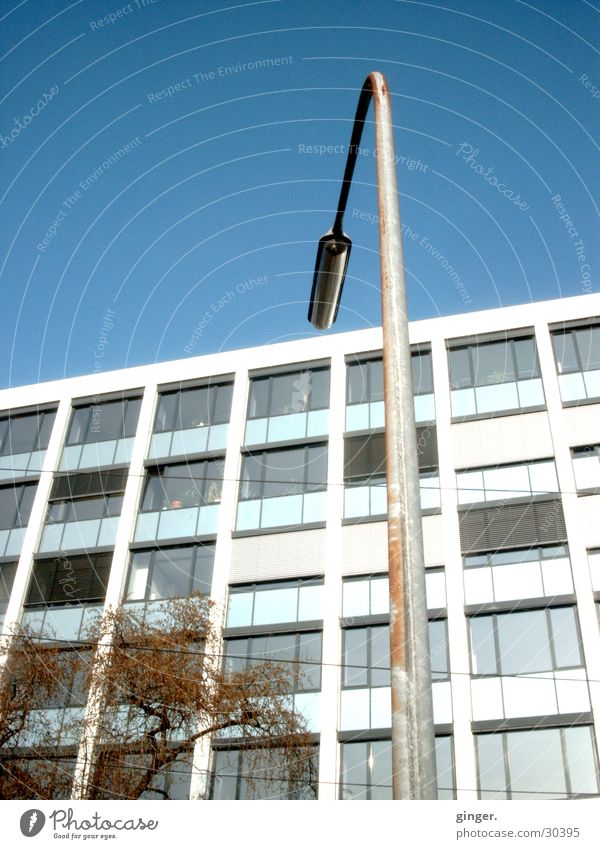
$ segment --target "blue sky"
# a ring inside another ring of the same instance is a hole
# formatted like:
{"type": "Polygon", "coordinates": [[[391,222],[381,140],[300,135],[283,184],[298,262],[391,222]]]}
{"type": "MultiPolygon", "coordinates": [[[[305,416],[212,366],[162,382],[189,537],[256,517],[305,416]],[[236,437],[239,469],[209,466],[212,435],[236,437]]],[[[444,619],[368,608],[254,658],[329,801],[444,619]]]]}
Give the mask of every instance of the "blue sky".
{"type": "MultiPolygon", "coordinates": [[[[1,0],[0,5],[1,69],[0,140],[2,385],[17,385],[93,371],[99,336],[106,333],[105,369],[309,336],[314,332],[306,318],[317,240],[332,224],[357,96],[364,78],[372,69],[386,73],[392,91],[410,317],[414,319],[598,291],[598,116],[600,112],[600,68],[597,51],[600,11],[588,0],[449,0],[427,3],[392,0],[331,2],[199,0],[1,0]]],[[[354,250],[335,332],[363,328],[380,323],[373,124],[366,126],[345,222],[354,250]]]]}

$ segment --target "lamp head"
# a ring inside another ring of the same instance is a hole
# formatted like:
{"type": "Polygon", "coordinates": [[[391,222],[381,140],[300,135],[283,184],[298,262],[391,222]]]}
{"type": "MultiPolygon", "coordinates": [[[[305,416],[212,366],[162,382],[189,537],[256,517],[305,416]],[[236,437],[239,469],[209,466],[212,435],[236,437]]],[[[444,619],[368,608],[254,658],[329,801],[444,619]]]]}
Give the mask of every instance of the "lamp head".
{"type": "Polygon", "coordinates": [[[330,229],[319,241],[308,316],[309,321],[318,329],[323,330],[329,329],[335,321],[337,316],[352,243],[350,239],[341,230],[336,233],[330,229]]]}

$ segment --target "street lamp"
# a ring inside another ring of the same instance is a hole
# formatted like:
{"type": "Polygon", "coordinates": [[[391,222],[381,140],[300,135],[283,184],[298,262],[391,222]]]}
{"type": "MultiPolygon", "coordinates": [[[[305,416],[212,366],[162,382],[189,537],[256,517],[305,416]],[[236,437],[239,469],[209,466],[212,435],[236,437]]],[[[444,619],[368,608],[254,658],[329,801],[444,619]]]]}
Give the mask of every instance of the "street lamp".
{"type": "Polygon", "coordinates": [[[358,102],[336,216],[332,229],[322,237],[319,243],[308,317],[317,329],[329,329],[336,319],[351,248],[351,240],[343,231],[343,220],[365,120],[371,97],[374,101],[376,144],[382,304],[383,350],[390,601],[390,643],[392,726],[392,775],[394,799],[436,799],[435,751],[426,598],[416,434],[409,339],[390,97],[387,81],[380,72],[372,72],[365,81],[358,102]]]}

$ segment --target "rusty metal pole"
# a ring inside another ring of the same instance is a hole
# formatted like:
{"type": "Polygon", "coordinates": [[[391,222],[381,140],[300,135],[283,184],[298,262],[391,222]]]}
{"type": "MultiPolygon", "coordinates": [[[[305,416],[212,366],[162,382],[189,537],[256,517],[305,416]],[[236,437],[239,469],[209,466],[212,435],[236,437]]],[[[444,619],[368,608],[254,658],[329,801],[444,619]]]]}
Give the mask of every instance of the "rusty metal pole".
{"type": "Polygon", "coordinates": [[[371,98],[374,102],[375,120],[382,302],[386,467],[387,482],[392,716],[392,774],[394,799],[435,799],[437,795],[431,680],[417,449],[407,311],[390,94],[385,77],[374,71],[366,79],[358,102],[336,216],[332,230],[323,236],[319,245],[309,318],[317,328],[327,329],[335,320],[352,242],[343,232],[343,219],[365,120],[371,98]]]}
{"type": "Polygon", "coordinates": [[[386,466],[387,485],[392,699],[392,745],[393,795],[395,799],[436,799],[435,751],[428,630],[417,449],[407,309],[390,97],[385,78],[379,72],[369,75],[373,95],[375,114],[382,303],[386,466]]]}

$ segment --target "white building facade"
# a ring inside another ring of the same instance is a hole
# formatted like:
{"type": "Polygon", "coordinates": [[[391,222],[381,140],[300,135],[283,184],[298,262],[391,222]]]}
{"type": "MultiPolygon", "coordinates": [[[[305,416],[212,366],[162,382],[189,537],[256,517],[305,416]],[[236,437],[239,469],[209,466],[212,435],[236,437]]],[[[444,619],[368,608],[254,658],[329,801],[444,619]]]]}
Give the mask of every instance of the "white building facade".
{"type": "MultiPolygon", "coordinates": [[[[198,745],[191,770],[172,784],[177,798],[252,798],[391,799],[387,555],[381,331],[372,328],[3,390],[0,396],[0,612],[6,634],[19,621],[44,638],[76,642],[91,617],[120,604],[146,605],[164,598],[208,592],[223,611],[224,655],[284,659],[301,667],[294,700],[314,731],[318,784],[299,788],[267,777],[247,787],[243,751],[198,745]],[[76,590],[59,574],[66,557],[76,590]]],[[[413,322],[410,326],[420,471],[439,798],[584,798],[600,795],[598,764],[600,718],[600,295],[585,296],[413,322]]]]}

